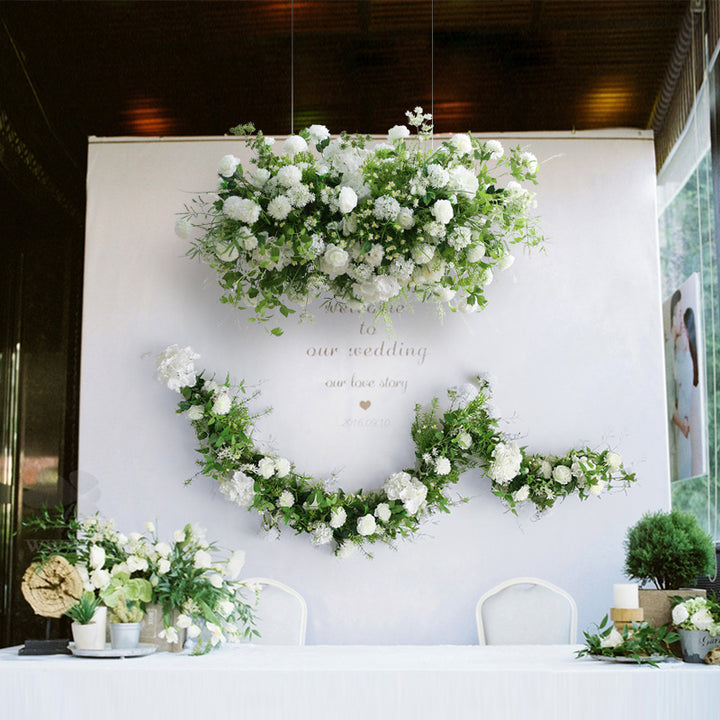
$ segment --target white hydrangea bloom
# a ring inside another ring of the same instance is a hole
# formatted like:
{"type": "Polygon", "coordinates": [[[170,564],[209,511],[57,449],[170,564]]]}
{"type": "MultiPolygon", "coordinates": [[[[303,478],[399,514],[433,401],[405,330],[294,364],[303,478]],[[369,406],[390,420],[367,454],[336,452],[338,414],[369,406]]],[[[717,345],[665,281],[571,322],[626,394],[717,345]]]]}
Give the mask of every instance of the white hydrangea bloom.
{"type": "Polygon", "coordinates": [[[200,357],[189,347],[181,348],[177,345],[170,345],[157,357],[155,378],[164,384],[171,390],[178,392],[184,387],[194,385],[196,378],[194,361],[200,357]]]}
{"type": "Polygon", "coordinates": [[[519,447],[516,442],[500,442],[493,448],[492,457],[488,470],[488,476],[499,484],[504,485],[510,482],[520,471],[522,460],[522,454],[519,447]]]}
{"type": "Polygon", "coordinates": [[[219,162],[217,170],[218,174],[224,177],[230,177],[234,174],[237,167],[240,163],[239,159],[233,155],[229,154],[222,157],[219,162]]]}

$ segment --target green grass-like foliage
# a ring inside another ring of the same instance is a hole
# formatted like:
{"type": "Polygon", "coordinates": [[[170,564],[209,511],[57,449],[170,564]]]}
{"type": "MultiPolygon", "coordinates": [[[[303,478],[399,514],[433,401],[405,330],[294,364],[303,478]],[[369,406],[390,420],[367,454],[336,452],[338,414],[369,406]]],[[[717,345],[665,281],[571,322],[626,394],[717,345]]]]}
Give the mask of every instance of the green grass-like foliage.
{"type": "Polygon", "coordinates": [[[90,623],[97,608],[100,604],[100,598],[95,596],[94,592],[85,592],[76,604],[64,613],[70,618],[70,619],[84,625],[90,623]]]}
{"type": "Polygon", "coordinates": [[[678,510],[645,513],[639,522],[628,530],[625,541],[626,556],[625,571],[627,576],[645,583],[652,582],[657,589],[671,589],[694,585],[698,577],[713,575],[715,568],[715,548],[712,538],[703,530],[693,515],[678,510]]]}

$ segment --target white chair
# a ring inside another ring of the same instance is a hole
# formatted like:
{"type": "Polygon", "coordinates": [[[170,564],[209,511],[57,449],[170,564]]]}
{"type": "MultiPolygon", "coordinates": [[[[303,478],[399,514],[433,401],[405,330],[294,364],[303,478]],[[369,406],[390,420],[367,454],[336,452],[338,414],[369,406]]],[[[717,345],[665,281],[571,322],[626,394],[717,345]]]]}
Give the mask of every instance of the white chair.
{"type": "Polygon", "coordinates": [[[574,599],[564,590],[547,581],[532,577],[518,577],[501,583],[484,594],[476,605],[476,617],[479,645],[557,644],[575,644],[577,632],[577,608],[574,599]]]}
{"type": "Polygon", "coordinates": [[[255,611],[256,622],[255,626],[261,636],[253,638],[252,643],[268,645],[305,645],[307,608],[304,598],[295,590],[277,580],[261,577],[256,577],[243,580],[251,592],[254,586],[259,586],[255,611]]]}

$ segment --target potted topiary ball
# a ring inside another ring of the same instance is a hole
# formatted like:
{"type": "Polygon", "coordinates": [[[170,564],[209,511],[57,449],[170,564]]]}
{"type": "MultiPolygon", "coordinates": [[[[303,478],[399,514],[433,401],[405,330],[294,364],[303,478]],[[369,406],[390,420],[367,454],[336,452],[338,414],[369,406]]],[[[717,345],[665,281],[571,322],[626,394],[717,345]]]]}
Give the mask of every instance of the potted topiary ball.
{"type": "Polygon", "coordinates": [[[641,589],[639,593],[640,605],[644,611],[644,619],[652,626],[657,627],[671,622],[672,603],[670,598],[679,595],[684,597],[705,596],[705,590],[693,588],[698,577],[709,576],[715,572],[715,546],[713,540],[700,526],[694,516],[676,509],[669,512],[661,511],[646,514],[628,530],[625,541],[626,558],[625,571],[627,576],[644,584],[653,583],[654,589],[641,589]]]}

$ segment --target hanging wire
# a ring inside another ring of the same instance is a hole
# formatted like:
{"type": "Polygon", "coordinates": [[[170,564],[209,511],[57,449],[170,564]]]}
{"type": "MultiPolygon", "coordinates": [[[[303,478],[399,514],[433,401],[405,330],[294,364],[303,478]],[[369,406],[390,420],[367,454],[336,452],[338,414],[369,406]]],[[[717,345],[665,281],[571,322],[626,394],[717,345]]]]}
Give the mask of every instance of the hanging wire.
{"type": "Polygon", "coordinates": [[[291,116],[290,129],[290,135],[294,134],[294,0],[291,0],[291,6],[290,41],[291,52],[290,65],[291,74],[290,93],[291,116]]]}

